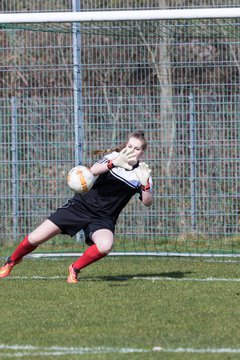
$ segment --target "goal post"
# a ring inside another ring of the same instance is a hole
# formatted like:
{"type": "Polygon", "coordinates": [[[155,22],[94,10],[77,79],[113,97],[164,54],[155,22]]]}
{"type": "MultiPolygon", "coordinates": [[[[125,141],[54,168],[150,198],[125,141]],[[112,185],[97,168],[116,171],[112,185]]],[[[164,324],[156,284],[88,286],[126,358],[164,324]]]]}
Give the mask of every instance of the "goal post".
{"type": "Polygon", "coordinates": [[[0,14],[0,23],[4,24],[11,23],[38,23],[75,22],[122,21],[133,21],[156,20],[166,20],[189,19],[202,19],[233,18],[240,17],[240,7],[234,8],[207,8],[185,9],[152,10],[138,10],[118,11],[114,10],[110,11],[94,11],[86,12],[82,11],[74,12],[58,12],[38,13],[0,14]]]}
{"type": "MultiPolygon", "coordinates": [[[[239,80],[240,72],[240,8],[211,8],[203,9],[67,12],[0,14],[0,42],[2,46],[0,57],[0,115],[1,119],[0,158],[1,175],[0,184],[0,200],[3,213],[0,231],[0,243],[5,246],[6,238],[18,241],[73,195],[66,186],[66,174],[78,161],[87,166],[98,160],[92,156],[93,150],[110,148],[118,143],[125,142],[127,134],[136,129],[144,130],[149,144],[145,160],[152,170],[154,185],[154,205],[150,208],[145,208],[137,197],[131,200],[120,216],[116,229],[116,239],[113,254],[171,256],[240,256],[239,232],[240,222],[239,214],[240,202],[239,126],[240,96],[239,80]]],[[[38,248],[49,255],[58,253],[62,256],[77,253],[85,248],[83,234],[79,233],[77,238],[57,237],[38,248]]],[[[9,242],[10,247],[16,245],[9,242]]]]}

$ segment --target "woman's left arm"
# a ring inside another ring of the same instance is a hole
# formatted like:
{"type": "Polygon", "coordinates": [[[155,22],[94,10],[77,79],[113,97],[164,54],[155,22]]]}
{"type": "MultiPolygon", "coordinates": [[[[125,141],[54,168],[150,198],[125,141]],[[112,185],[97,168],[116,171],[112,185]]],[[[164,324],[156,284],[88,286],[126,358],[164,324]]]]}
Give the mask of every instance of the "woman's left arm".
{"type": "Polygon", "coordinates": [[[142,190],[141,197],[142,201],[145,206],[151,206],[153,202],[152,186],[150,182],[150,178],[151,170],[147,164],[143,162],[138,164],[140,165],[134,170],[135,174],[140,182],[141,184],[141,192],[142,190]]]}

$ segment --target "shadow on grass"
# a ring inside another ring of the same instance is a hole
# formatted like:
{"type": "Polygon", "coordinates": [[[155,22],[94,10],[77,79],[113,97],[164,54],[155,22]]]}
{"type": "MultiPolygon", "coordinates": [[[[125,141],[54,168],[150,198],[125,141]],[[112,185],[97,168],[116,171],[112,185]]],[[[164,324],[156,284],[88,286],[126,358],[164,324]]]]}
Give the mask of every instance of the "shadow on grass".
{"type": "Polygon", "coordinates": [[[100,276],[88,278],[88,280],[94,281],[117,281],[122,282],[127,281],[133,279],[150,278],[159,277],[166,278],[181,279],[185,277],[187,275],[192,274],[192,272],[186,272],[176,271],[178,272],[174,272],[154,273],[144,273],[124,275],[118,275],[104,276],[100,276]]]}

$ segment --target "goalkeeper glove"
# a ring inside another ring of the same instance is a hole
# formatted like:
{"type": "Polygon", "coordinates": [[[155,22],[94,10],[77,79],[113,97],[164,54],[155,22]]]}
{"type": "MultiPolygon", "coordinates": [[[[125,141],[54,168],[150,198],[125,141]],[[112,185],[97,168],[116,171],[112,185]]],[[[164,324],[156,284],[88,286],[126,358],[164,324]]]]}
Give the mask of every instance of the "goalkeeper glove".
{"type": "Polygon", "coordinates": [[[127,170],[132,170],[132,166],[128,164],[131,160],[132,161],[136,160],[136,156],[134,154],[134,149],[132,149],[124,148],[114,160],[112,160],[112,163],[114,167],[121,167],[127,170]]]}
{"type": "Polygon", "coordinates": [[[142,190],[144,191],[148,191],[150,188],[149,179],[151,172],[151,170],[147,164],[143,162],[141,162],[138,167],[134,170],[135,174],[140,182],[142,186],[142,190]]]}

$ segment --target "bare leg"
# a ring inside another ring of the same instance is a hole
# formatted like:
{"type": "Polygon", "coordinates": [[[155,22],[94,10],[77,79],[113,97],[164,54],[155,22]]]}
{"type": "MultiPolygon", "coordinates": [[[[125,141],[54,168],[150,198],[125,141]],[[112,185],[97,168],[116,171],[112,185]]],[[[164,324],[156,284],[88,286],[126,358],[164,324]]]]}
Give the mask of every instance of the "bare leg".
{"type": "Polygon", "coordinates": [[[104,254],[108,254],[111,250],[113,245],[114,240],[114,236],[112,232],[110,230],[106,229],[101,229],[96,231],[95,231],[92,236],[92,240],[96,245],[99,251],[104,254]]]}
{"type": "Polygon", "coordinates": [[[47,219],[38,227],[32,232],[23,239],[23,240],[17,247],[10,257],[11,261],[14,262],[19,262],[22,258],[24,256],[35,250],[38,245],[46,241],[52,237],[60,233],[61,233],[61,231],[54,223],[47,219]]]}
{"type": "Polygon", "coordinates": [[[61,230],[51,221],[47,219],[39,226],[33,231],[28,235],[28,239],[29,243],[36,246],[40,244],[61,233],[61,230]]]}
{"type": "Polygon", "coordinates": [[[112,232],[110,230],[106,229],[102,229],[94,232],[92,236],[92,240],[94,243],[94,245],[90,246],[82,255],[78,260],[74,262],[73,267],[78,271],[96,261],[99,260],[107,255],[110,251],[112,247],[114,236],[112,232]]]}
{"type": "Polygon", "coordinates": [[[61,230],[53,223],[47,219],[36,229],[31,233],[25,237],[12,254],[8,259],[6,263],[0,269],[0,278],[3,278],[9,275],[15,265],[21,261],[24,256],[30,253],[36,249],[38,245],[46,241],[52,237],[56,235],[61,233],[61,230]]]}

